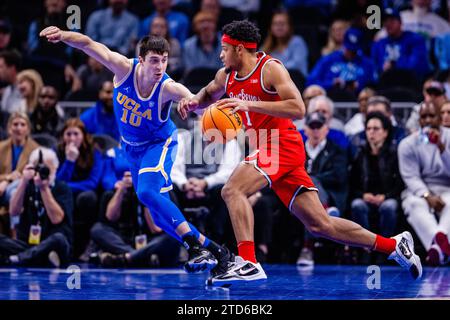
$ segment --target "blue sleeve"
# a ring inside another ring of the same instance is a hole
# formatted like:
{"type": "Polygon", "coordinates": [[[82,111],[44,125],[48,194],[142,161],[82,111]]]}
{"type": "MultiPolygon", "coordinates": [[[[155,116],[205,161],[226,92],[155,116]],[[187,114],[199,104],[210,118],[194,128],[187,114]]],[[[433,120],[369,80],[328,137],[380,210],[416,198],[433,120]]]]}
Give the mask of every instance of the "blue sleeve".
{"type": "Polygon", "coordinates": [[[434,53],[438,61],[438,66],[440,70],[445,70],[449,68],[450,67],[450,63],[448,46],[448,42],[449,38],[447,34],[443,36],[439,36],[435,38],[435,40],[434,53]]]}
{"type": "Polygon", "coordinates": [[[59,166],[56,178],[63,181],[68,182],[70,182],[72,178],[73,173],[75,168],[75,162],[69,161],[70,160],[65,160],[63,164],[59,166]]]}
{"type": "Polygon", "coordinates": [[[383,72],[384,58],[384,52],[383,50],[384,46],[383,46],[381,41],[378,41],[373,43],[371,51],[371,56],[374,62],[377,72],[383,72]]]}
{"type": "Polygon", "coordinates": [[[94,158],[94,163],[89,176],[87,179],[80,181],[68,182],[68,184],[75,193],[90,190],[95,190],[98,186],[100,182],[103,171],[103,162],[102,155],[95,151],[94,158]]]}
{"type": "MultiPolygon", "coordinates": [[[[80,115],[80,119],[84,124],[88,133],[93,134],[95,133],[95,125],[94,123],[91,109],[85,111],[80,115]]],[[[91,107],[94,108],[96,107],[91,107]]]]}
{"type": "Polygon", "coordinates": [[[31,52],[35,50],[37,48],[39,40],[38,38],[38,34],[37,25],[36,21],[33,21],[30,25],[28,33],[28,37],[27,41],[28,47],[28,51],[31,52]]]}
{"type": "Polygon", "coordinates": [[[321,86],[326,90],[330,89],[333,85],[334,78],[327,78],[327,75],[329,75],[330,65],[330,56],[325,56],[320,59],[315,66],[309,75],[307,79],[306,87],[307,86],[314,84],[316,84],[321,86]]]}
{"type": "Polygon", "coordinates": [[[105,190],[113,190],[114,186],[118,179],[117,178],[115,172],[114,163],[114,159],[110,157],[106,157],[104,160],[103,172],[102,179],[102,188],[105,190]]]}
{"type": "Polygon", "coordinates": [[[409,59],[407,60],[407,64],[406,68],[411,70],[415,70],[419,75],[426,75],[430,70],[428,62],[428,55],[425,41],[422,36],[413,37],[410,41],[411,41],[411,52],[409,52],[409,59]]]}

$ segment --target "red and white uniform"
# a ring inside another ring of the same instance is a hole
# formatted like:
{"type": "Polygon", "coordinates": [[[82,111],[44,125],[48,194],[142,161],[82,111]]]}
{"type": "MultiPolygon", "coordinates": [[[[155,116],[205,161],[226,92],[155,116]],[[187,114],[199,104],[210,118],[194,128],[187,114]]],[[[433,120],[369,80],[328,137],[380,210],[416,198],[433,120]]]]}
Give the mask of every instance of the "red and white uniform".
{"type": "MultiPolygon", "coordinates": [[[[291,119],[281,118],[259,113],[238,111],[246,128],[246,132],[249,137],[252,154],[245,158],[244,162],[253,164],[258,171],[268,180],[270,186],[286,206],[291,210],[295,197],[304,188],[317,191],[305,169],[305,151],[302,138],[291,119]]],[[[281,99],[277,92],[264,87],[263,76],[264,68],[269,61],[281,62],[262,52],[257,52],[258,61],[254,69],[245,78],[238,78],[236,70],[227,75],[226,86],[226,92],[229,97],[252,101],[280,101],[281,99]]]]}

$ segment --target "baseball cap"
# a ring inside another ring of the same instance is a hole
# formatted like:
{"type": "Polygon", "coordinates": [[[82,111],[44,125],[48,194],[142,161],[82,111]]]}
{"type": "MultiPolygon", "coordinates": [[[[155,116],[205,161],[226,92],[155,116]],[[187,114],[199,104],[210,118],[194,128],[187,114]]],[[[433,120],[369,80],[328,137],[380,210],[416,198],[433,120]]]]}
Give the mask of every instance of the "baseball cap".
{"type": "Polygon", "coordinates": [[[343,44],[346,49],[350,51],[355,52],[359,51],[362,47],[361,48],[363,34],[361,30],[354,28],[349,28],[345,34],[344,38],[344,42],[343,44]]]}
{"type": "Polygon", "coordinates": [[[396,10],[392,8],[386,8],[383,12],[383,20],[387,19],[388,18],[394,18],[400,21],[401,21],[401,17],[399,12],[396,10]]]}
{"type": "Polygon", "coordinates": [[[306,125],[312,129],[318,129],[322,127],[326,122],[326,118],[325,117],[322,113],[318,112],[315,112],[308,114],[305,121],[306,125]]]}

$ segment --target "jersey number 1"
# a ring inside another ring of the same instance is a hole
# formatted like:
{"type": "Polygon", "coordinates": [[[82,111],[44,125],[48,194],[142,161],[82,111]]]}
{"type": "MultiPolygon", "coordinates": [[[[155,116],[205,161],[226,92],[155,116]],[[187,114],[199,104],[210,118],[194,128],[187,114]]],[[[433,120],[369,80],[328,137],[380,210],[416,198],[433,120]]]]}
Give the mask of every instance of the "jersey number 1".
{"type": "Polygon", "coordinates": [[[141,116],[136,115],[135,113],[129,112],[129,110],[124,108],[123,107],[123,111],[122,115],[121,120],[123,123],[128,123],[133,126],[138,127],[140,126],[141,122],[141,116]]]}

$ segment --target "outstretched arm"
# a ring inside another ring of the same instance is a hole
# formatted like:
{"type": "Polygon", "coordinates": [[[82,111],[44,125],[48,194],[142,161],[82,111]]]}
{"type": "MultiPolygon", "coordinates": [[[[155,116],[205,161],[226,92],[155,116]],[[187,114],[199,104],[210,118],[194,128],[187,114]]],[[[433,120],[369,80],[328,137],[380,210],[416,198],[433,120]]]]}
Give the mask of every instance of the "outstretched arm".
{"type": "Polygon", "coordinates": [[[40,36],[46,37],[49,42],[56,43],[61,41],[70,46],[79,49],[102,64],[114,73],[117,79],[122,79],[128,72],[131,66],[129,60],[124,56],[118,53],[112,51],[104,45],[91,39],[87,36],[80,33],[68,31],[63,31],[54,26],[50,26],[40,32],[40,36]]]}
{"type": "Polygon", "coordinates": [[[264,70],[263,79],[265,87],[270,90],[275,90],[280,97],[282,101],[246,101],[238,99],[226,99],[220,100],[217,104],[220,108],[225,108],[229,107],[234,108],[233,112],[237,112],[238,110],[256,112],[282,118],[300,119],[304,117],[305,113],[305,106],[300,93],[284,66],[274,61],[268,62],[264,70]]]}
{"type": "Polygon", "coordinates": [[[225,68],[221,68],[216,74],[215,78],[205,87],[200,90],[196,95],[189,99],[182,99],[178,106],[178,111],[182,119],[186,119],[188,111],[193,111],[197,109],[201,109],[205,108],[222,97],[225,93],[226,75],[225,68]]]}

